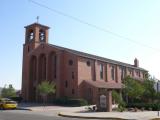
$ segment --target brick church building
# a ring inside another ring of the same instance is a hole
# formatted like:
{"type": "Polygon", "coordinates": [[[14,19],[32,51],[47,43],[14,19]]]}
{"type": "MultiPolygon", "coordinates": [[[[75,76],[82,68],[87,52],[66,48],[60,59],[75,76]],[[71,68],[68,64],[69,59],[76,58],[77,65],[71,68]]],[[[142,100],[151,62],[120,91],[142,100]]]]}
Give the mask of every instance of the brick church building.
{"type": "Polygon", "coordinates": [[[32,102],[38,102],[40,99],[40,97],[36,90],[36,86],[43,81],[46,80],[55,82],[56,86],[56,94],[48,96],[48,101],[52,101],[53,99],[62,97],[66,96],[70,98],[83,98],[91,103],[95,104],[99,103],[99,98],[101,94],[106,95],[106,100],[107,110],[111,112],[112,101],[112,97],[111,93],[113,89],[120,91],[123,86],[122,81],[125,76],[130,75],[130,76],[140,80],[143,80],[147,71],[144,69],[139,67],[139,62],[136,58],[133,65],[97,56],[82,52],[54,45],[48,43],[48,35],[49,27],[38,23],[34,23],[25,27],[26,31],[25,34],[25,42],[23,46],[23,57],[22,80],[22,96],[25,101],[32,102]]]}

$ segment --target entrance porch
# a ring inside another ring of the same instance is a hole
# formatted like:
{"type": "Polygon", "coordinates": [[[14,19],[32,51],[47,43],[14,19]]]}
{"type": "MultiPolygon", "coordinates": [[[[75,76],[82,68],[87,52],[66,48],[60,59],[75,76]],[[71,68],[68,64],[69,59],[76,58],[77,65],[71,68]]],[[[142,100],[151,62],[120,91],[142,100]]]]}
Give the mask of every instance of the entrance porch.
{"type": "Polygon", "coordinates": [[[112,111],[112,90],[119,90],[123,88],[123,84],[122,83],[108,82],[102,81],[98,81],[84,80],[83,83],[83,89],[82,94],[83,92],[83,97],[91,104],[96,104],[98,109],[98,110],[103,111],[108,111],[108,112],[112,111]]]}

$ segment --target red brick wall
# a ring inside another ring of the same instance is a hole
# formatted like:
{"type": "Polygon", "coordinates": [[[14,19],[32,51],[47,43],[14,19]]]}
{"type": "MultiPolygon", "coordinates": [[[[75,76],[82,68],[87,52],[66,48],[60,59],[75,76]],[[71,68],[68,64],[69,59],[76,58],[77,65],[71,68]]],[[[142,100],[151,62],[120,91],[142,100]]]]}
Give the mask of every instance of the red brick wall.
{"type": "Polygon", "coordinates": [[[96,88],[88,84],[87,85],[84,81],[80,84],[79,88],[80,90],[79,97],[82,98],[86,99],[89,103],[96,104],[98,99],[98,88],[96,88]],[[91,93],[89,93],[89,88],[91,91],[91,93]],[[90,96],[91,98],[92,99],[89,98],[90,96]]]}
{"type": "MultiPolygon", "coordinates": [[[[91,59],[78,56],[73,54],[66,51],[62,51],[50,46],[47,44],[41,44],[37,49],[31,52],[27,52],[28,48],[26,47],[28,46],[24,47],[25,54],[24,55],[23,74],[23,80],[22,84],[23,88],[22,90],[24,95],[26,99],[29,99],[29,63],[30,57],[34,55],[35,56],[36,56],[38,61],[39,57],[42,53],[45,54],[47,62],[47,74],[46,79],[49,79],[49,74],[51,74],[49,70],[50,65],[49,64],[48,62],[50,53],[53,52],[55,52],[57,56],[57,77],[55,81],[57,86],[57,94],[56,92],[57,97],[59,97],[66,96],[75,98],[78,97],[84,96],[82,92],[82,88],[85,93],[83,86],[81,89],[80,87],[83,80],[97,80],[109,82],[121,82],[121,76],[120,67],[117,65],[111,64],[112,63],[107,63],[91,59]],[[114,80],[111,79],[111,66],[113,65],[115,68],[115,73],[114,80]],[[103,64],[103,79],[100,78],[100,65],[103,64]],[[68,87],[66,89],[65,85],[65,81],[69,82],[68,83],[68,87]],[[71,60],[73,61],[73,65],[69,65],[69,60],[71,60]],[[91,62],[90,63],[90,66],[87,65],[87,61],[91,62]],[[74,72],[74,80],[72,77],[72,72],[74,72]],[[74,94],[72,94],[72,89],[74,89],[74,94]]],[[[141,79],[143,76],[143,72],[140,72],[141,76],[141,79]]],[[[135,71],[134,69],[134,76],[137,77],[135,71]]],[[[127,68],[127,75],[129,74],[129,70],[127,68]]],[[[39,76],[37,72],[37,79],[38,77],[39,76]]],[[[86,88],[85,90],[87,90],[87,86],[86,88]]],[[[92,93],[96,94],[95,92],[92,93]]]]}
{"type": "Polygon", "coordinates": [[[78,57],[77,60],[78,62],[77,63],[78,77],[77,75],[78,79],[77,78],[78,82],[78,97],[81,97],[79,98],[84,97],[85,99],[85,94],[88,89],[87,86],[86,87],[84,83],[82,83],[84,79],[85,80],[96,80],[96,76],[95,72],[96,68],[95,69],[96,65],[95,67],[95,61],[91,59],[82,57],[78,57]],[[88,60],[90,63],[90,64],[88,67],[87,62],[88,60]]]}
{"type": "Polygon", "coordinates": [[[77,66],[77,56],[68,52],[64,52],[63,56],[64,54],[63,62],[64,60],[64,63],[62,68],[63,72],[63,76],[64,76],[62,80],[63,82],[62,87],[63,85],[64,96],[66,96],[73,97],[73,98],[77,97],[78,93],[77,95],[78,89],[78,79],[77,75],[78,77],[77,69],[78,71],[77,66]],[[68,83],[68,87],[66,89],[65,85],[65,81],[69,82],[68,83]],[[72,60],[73,62],[73,64],[71,65],[69,65],[69,61],[72,60]],[[72,94],[72,89],[74,90],[74,94],[72,94]],[[72,71],[74,75],[73,74],[74,78],[72,78],[72,77],[72,71]]]}
{"type": "Polygon", "coordinates": [[[78,57],[78,84],[79,84],[84,80],[93,80],[95,75],[94,74],[94,61],[93,60],[81,57],[78,57]],[[87,61],[90,61],[90,66],[87,65],[87,61]]]}

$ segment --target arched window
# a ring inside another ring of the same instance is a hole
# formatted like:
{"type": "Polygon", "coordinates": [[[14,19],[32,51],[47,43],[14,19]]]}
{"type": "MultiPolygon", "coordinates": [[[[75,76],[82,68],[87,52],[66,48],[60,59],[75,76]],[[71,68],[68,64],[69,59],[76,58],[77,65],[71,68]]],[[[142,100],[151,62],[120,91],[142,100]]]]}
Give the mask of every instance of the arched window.
{"type": "Polygon", "coordinates": [[[55,80],[57,76],[56,77],[57,73],[57,68],[56,67],[57,63],[57,59],[56,54],[55,52],[51,52],[49,55],[49,59],[48,70],[49,68],[48,75],[50,81],[51,81],[55,80]]]}
{"type": "Polygon", "coordinates": [[[127,69],[123,66],[119,66],[121,75],[121,80],[123,80],[125,76],[125,69],[127,69]]]}
{"type": "Polygon", "coordinates": [[[115,67],[113,66],[111,66],[111,76],[112,80],[115,80],[115,67]]]}
{"type": "Polygon", "coordinates": [[[103,64],[100,64],[100,78],[103,79],[103,64]]]}
{"type": "Polygon", "coordinates": [[[35,87],[37,78],[36,76],[37,72],[37,60],[36,56],[32,56],[30,60],[29,73],[29,90],[28,88],[29,92],[28,90],[29,94],[29,100],[33,102],[35,101],[36,91],[35,87]]]}
{"type": "Polygon", "coordinates": [[[39,32],[39,40],[42,42],[46,41],[45,40],[45,31],[42,29],[40,29],[39,32]]]}
{"type": "Polygon", "coordinates": [[[68,81],[66,79],[65,84],[65,88],[69,87],[68,86],[68,81]]]}
{"type": "Polygon", "coordinates": [[[32,41],[34,38],[34,31],[31,29],[30,28],[28,35],[28,41],[32,41]]]}
{"type": "Polygon", "coordinates": [[[40,81],[46,80],[46,58],[45,54],[41,54],[39,58],[39,77],[40,81]]]}
{"type": "Polygon", "coordinates": [[[72,79],[74,79],[75,78],[74,73],[73,71],[72,73],[72,79]]]}
{"type": "Polygon", "coordinates": [[[30,73],[29,71],[30,75],[30,79],[31,81],[35,81],[36,79],[36,74],[37,68],[36,70],[37,65],[37,61],[36,56],[32,56],[30,60],[30,73]]]}

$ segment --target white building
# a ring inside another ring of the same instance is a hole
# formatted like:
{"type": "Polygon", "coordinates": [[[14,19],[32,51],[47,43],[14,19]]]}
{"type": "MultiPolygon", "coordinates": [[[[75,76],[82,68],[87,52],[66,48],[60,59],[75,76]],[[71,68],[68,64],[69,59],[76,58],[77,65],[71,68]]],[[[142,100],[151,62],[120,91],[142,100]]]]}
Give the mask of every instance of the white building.
{"type": "Polygon", "coordinates": [[[160,80],[157,80],[154,85],[155,90],[158,92],[160,92],[160,80]]]}

